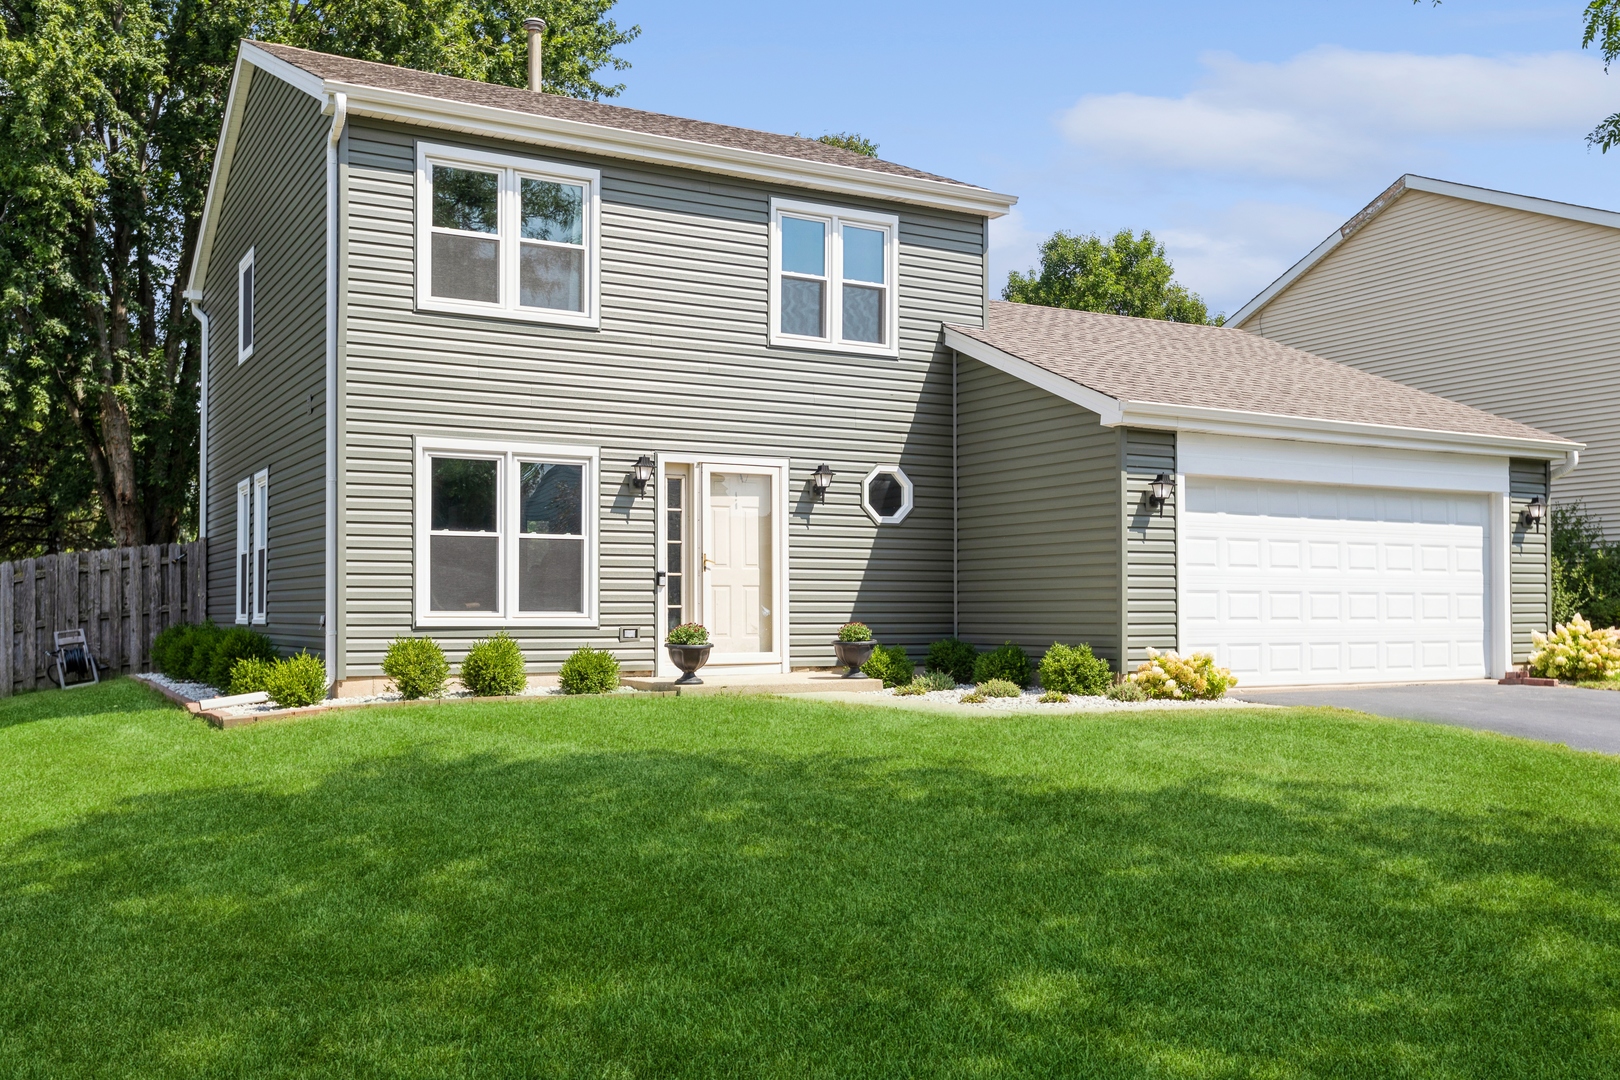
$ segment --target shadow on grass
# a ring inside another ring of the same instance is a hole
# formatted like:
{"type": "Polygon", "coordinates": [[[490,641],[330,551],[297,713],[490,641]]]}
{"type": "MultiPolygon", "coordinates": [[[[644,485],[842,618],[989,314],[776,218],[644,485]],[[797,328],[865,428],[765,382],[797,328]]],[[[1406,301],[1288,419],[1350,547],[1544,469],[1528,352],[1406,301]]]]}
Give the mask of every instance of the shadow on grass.
{"type": "Polygon", "coordinates": [[[7,1075],[1110,1076],[1614,1076],[1617,831],[1510,813],[1452,816],[1388,805],[1370,812],[1356,790],[1295,783],[1247,800],[1199,783],[1141,793],[1041,789],[967,769],[895,769],[878,760],[596,751],[543,760],[390,758],[369,761],[292,795],[237,789],[151,796],[10,846],[0,867],[0,1067],[7,1075]]]}
{"type": "Polygon", "coordinates": [[[51,687],[22,692],[0,701],[0,730],[20,724],[66,717],[82,717],[168,708],[180,709],[140,681],[124,677],[104,678],[100,684],[62,689],[51,687]]]}

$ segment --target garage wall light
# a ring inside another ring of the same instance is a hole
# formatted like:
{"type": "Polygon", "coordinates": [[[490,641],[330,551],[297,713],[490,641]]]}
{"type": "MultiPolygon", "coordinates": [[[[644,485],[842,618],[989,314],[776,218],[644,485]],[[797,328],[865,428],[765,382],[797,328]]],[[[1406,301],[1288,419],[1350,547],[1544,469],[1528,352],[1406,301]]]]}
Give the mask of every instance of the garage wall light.
{"type": "Polygon", "coordinates": [[[1528,528],[1539,529],[1541,522],[1545,519],[1546,505],[1541,496],[1534,496],[1522,512],[1521,520],[1528,528]]]}
{"type": "Polygon", "coordinates": [[[1150,486],[1149,497],[1151,506],[1155,508],[1161,507],[1167,502],[1174,490],[1174,480],[1168,473],[1161,472],[1155,477],[1150,486]]]}

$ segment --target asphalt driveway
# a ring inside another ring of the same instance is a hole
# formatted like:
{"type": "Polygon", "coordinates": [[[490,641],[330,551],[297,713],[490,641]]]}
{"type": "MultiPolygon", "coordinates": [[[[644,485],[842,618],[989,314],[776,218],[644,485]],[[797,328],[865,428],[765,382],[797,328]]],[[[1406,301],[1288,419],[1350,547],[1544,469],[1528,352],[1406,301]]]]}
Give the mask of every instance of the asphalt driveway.
{"type": "Polygon", "coordinates": [[[1566,745],[1573,748],[1620,754],[1620,692],[1560,687],[1505,686],[1489,681],[1330,688],[1239,689],[1232,697],[1266,704],[1335,706],[1390,717],[1455,725],[1566,745]]]}

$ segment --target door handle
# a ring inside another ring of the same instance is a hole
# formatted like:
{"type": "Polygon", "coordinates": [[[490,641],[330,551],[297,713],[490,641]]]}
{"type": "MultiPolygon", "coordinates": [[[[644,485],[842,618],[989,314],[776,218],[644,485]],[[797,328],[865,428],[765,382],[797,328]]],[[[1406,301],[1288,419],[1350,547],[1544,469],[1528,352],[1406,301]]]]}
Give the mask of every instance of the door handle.
{"type": "Polygon", "coordinates": [[[703,569],[707,571],[712,567],[712,561],[709,556],[705,555],[703,557],[703,569]]]}

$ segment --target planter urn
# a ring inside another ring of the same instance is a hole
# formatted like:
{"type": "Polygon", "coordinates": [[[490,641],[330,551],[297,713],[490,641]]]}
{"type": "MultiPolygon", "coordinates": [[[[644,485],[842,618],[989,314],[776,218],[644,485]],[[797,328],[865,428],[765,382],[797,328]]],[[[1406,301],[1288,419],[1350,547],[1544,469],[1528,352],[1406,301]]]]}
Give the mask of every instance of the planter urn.
{"type": "Polygon", "coordinates": [[[702,680],[695,673],[707,663],[713,643],[695,644],[682,644],[666,643],[667,654],[672,661],[684,674],[676,681],[676,685],[702,685],[702,680]]]}
{"type": "Polygon", "coordinates": [[[834,640],[833,645],[839,664],[848,668],[844,677],[849,678],[860,675],[862,666],[869,660],[878,643],[874,640],[849,642],[834,640]]]}

